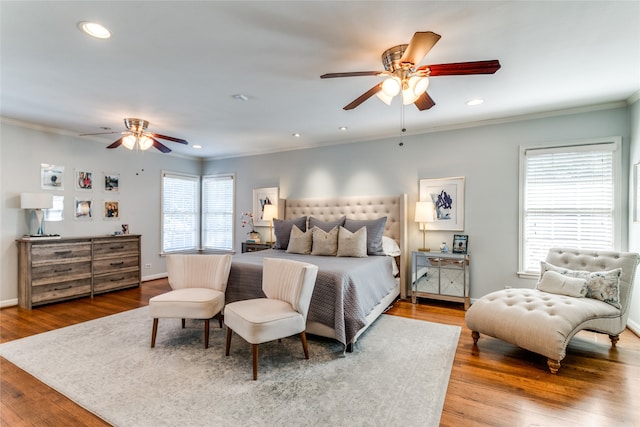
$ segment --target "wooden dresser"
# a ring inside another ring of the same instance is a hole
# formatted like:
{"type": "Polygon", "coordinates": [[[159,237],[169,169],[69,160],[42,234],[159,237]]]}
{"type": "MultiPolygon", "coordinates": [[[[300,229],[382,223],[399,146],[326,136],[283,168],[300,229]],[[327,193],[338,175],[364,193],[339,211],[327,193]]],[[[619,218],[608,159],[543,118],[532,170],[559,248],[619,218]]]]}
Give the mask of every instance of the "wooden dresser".
{"type": "Polygon", "coordinates": [[[20,307],[30,309],[34,306],[102,293],[114,290],[139,286],[141,282],[140,260],[141,256],[141,235],[123,235],[121,236],[109,236],[74,238],[64,238],[52,240],[22,239],[17,240],[18,248],[18,280],[19,284],[18,301],[20,307]]]}

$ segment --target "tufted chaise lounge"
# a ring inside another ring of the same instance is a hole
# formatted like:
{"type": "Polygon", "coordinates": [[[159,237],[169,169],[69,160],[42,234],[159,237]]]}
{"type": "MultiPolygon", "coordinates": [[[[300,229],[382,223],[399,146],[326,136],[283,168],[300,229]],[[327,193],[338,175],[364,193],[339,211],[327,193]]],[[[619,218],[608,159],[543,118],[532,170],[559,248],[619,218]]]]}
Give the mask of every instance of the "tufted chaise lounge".
{"type": "Polygon", "coordinates": [[[492,292],[478,299],[468,310],[465,319],[476,345],[481,333],[494,337],[547,357],[548,366],[551,373],[557,373],[561,360],[566,356],[566,347],[573,336],[582,329],[608,334],[614,347],[619,339],[619,335],[626,327],[635,272],[640,258],[638,254],[617,252],[552,248],[548,254],[545,262],[561,268],[593,272],[613,270],[619,268],[620,309],[597,299],[568,296],[526,288],[511,288],[492,292]]]}

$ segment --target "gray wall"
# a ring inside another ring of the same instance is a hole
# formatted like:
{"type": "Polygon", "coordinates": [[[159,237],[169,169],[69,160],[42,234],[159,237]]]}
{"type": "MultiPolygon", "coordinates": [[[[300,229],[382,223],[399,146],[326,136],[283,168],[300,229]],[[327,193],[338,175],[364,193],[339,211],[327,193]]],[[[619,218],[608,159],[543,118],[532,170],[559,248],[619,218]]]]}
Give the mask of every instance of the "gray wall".
{"type": "MultiPolygon", "coordinates": [[[[207,162],[204,166],[204,173],[236,172],[237,211],[250,210],[252,188],[279,186],[281,198],[371,195],[408,194],[409,249],[422,247],[422,235],[413,219],[413,210],[418,197],[419,179],[465,176],[465,234],[469,234],[469,248],[471,255],[471,298],[476,298],[506,285],[532,287],[535,281],[519,278],[516,273],[518,266],[518,202],[519,146],[614,136],[622,136],[623,148],[622,195],[628,195],[629,153],[629,108],[622,107],[604,110],[491,125],[404,137],[404,147],[398,147],[399,138],[207,162]]],[[[427,231],[427,246],[436,249],[443,240],[451,244],[453,232],[427,231]]],[[[621,249],[627,249],[627,197],[624,197],[621,249]]],[[[236,236],[236,246],[246,237],[239,232],[236,236]]],[[[262,236],[269,235],[266,228],[262,236]]]]}
{"type": "Polygon", "coordinates": [[[17,252],[15,240],[30,231],[29,224],[32,217],[30,212],[20,209],[20,192],[48,192],[65,197],[64,222],[45,222],[46,233],[56,233],[66,237],[104,235],[121,230],[121,224],[129,224],[131,233],[142,235],[142,264],[151,264],[151,268],[143,270],[143,278],[163,277],[167,271],[164,260],[160,255],[160,228],[161,170],[168,170],[199,175],[201,171],[201,161],[157,154],[153,150],[145,152],[130,151],[122,147],[115,150],[107,150],[105,143],[74,135],[20,126],[3,119],[0,130],[0,183],[2,202],[0,213],[1,234],[0,245],[0,304],[5,305],[17,302],[17,252]],[[64,166],[64,191],[47,191],[40,188],[40,163],[64,166]],[[74,221],[74,199],[81,196],[90,198],[94,201],[96,214],[91,221],[74,221]],[[81,192],[74,189],[74,169],[94,171],[94,190],[90,192],[81,192]],[[103,220],[100,203],[111,198],[119,200],[120,220],[103,220]],[[120,174],[120,190],[118,194],[103,193],[102,176],[103,172],[120,174]]]}
{"type": "MultiPolygon", "coordinates": [[[[629,160],[630,173],[629,177],[630,188],[629,205],[629,251],[640,253],[640,222],[633,222],[633,203],[636,202],[631,194],[633,190],[633,165],[640,162],[640,99],[639,101],[640,91],[635,96],[635,101],[629,109],[630,121],[631,146],[629,160]]],[[[636,272],[635,290],[632,299],[628,325],[636,334],[640,335],[640,270],[636,272]]]]}

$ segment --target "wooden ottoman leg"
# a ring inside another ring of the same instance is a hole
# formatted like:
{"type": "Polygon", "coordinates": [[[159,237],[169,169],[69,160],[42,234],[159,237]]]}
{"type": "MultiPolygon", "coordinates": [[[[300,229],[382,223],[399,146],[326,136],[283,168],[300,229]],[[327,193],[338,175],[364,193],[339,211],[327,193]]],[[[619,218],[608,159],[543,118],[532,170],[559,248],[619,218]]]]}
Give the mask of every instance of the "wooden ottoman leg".
{"type": "Polygon", "coordinates": [[[472,331],[472,336],[474,343],[474,345],[477,345],[477,343],[480,337],[480,333],[476,331],[472,331]]]}
{"type": "Polygon", "coordinates": [[[555,359],[548,358],[547,361],[548,366],[551,373],[556,375],[560,367],[560,362],[557,360],[553,360],[555,359]]]}

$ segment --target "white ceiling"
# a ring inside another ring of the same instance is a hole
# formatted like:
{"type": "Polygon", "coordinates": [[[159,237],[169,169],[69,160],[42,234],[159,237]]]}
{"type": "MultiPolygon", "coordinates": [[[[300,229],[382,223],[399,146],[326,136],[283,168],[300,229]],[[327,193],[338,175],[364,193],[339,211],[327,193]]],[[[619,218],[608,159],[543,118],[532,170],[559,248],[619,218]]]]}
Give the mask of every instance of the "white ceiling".
{"type": "MultiPolygon", "coordinates": [[[[77,134],[100,132],[102,127],[124,130],[123,117],[138,117],[150,121],[149,131],[187,139],[191,145],[187,147],[171,142],[164,143],[176,153],[207,158],[219,158],[357,141],[400,135],[403,107],[397,98],[390,107],[373,97],[351,112],[341,108],[379,82],[380,77],[355,77],[320,80],[321,73],[382,70],[381,53],[394,45],[408,43],[415,31],[432,31],[443,36],[421,64],[428,64],[499,59],[503,67],[494,75],[433,77],[428,92],[437,104],[432,109],[420,112],[411,104],[403,109],[407,135],[450,127],[459,124],[627,100],[640,89],[640,1],[444,1],[440,2],[304,1],[289,2],[201,1],[0,1],[1,116],[77,134]],[[110,40],[96,40],[78,31],[78,21],[99,21],[114,33],[110,40]],[[464,102],[475,97],[485,98],[485,104],[468,108],[464,102]],[[246,94],[248,101],[234,100],[233,94],[246,94]],[[193,143],[204,146],[199,151],[192,148],[193,143]]],[[[87,143],[108,145],[120,136],[85,137],[87,143]]]]}

